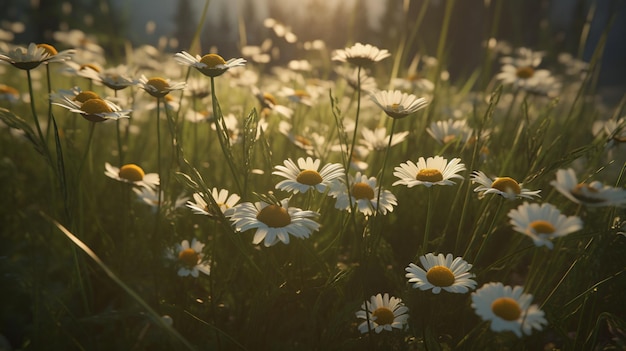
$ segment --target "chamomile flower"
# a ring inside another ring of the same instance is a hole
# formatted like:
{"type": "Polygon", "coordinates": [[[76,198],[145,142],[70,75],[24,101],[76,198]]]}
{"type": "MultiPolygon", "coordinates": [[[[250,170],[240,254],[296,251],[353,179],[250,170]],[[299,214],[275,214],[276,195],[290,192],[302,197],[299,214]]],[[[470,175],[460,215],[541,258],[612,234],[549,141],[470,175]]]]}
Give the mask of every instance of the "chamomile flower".
{"type": "Polygon", "coordinates": [[[403,118],[420,110],[427,106],[428,102],[425,98],[419,98],[411,94],[404,93],[398,90],[387,90],[385,91],[380,91],[370,94],[370,97],[374,103],[380,107],[389,117],[396,119],[403,118]]]}
{"type": "Polygon", "coordinates": [[[553,205],[546,203],[540,205],[536,203],[531,204],[525,202],[516,209],[512,209],[507,213],[514,230],[530,237],[536,246],[545,246],[552,250],[553,246],[552,240],[566,235],[582,229],[583,223],[579,217],[575,216],[568,217],[564,215],[553,205]]]}
{"type": "Polygon", "coordinates": [[[623,117],[617,120],[612,119],[605,121],[598,121],[594,122],[593,126],[592,131],[594,135],[600,135],[606,138],[606,147],[609,148],[620,145],[623,146],[626,144],[626,117],[623,117]]]}
{"type": "Polygon", "coordinates": [[[18,69],[27,70],[33,69],[44,63],[60,62],[71,59],[71,57],[76,51],[72,49],[59,52],[51,45],[47,44],[40,44],[30,43],[27,48],[21,47],[17,47],[10,51],[5,53],[0,53],[0,61],[4,61],[11,64],[18,69]]]}
{"type": "Polygon", "coordinates": [[[519,48],[516,53],[516,57],[505,57],[501,59],[502,65],[501,72],[496,75],[496,79],[502,81],[503,84],[512,84],[523,89],[532,89],[550,79],[551,74],[548,70],[542,69],[537,69],[541,62],[543,55],[541,52],[534,52],[527,48],[519,48]]]}
{"type": "Polygon", "coordinates": [[[109,88],[115,90],[120,90],[133,85],[137,84],[137,80],[130,78],[128,67],[124,65],[119,65],[119,66],[108,68],[98,73],[97,78],[98,81],[109,88]]]}
{"type": "Polygon", "coordinates": [[[428,128],[426,129],[427,133],[441,145],[445,145],[449,143],[453,143],[460,142],[463,147],[470,139],[473,133],[472,129],[467,125],[467,121],[464,119],[448,119],[448,120],[432,122],[428,128]]]}
{"type": "Polygon", "coordinates": [[[156,173],[150,173],[146,174],[142,168],[135,164],[126,164],[119,168],[111,165],[107,161],[105,164],[105,175],[112,179],[136,186],[156,189],[159,185],[159,175],[156,173]]]}
{"type": "Polygon", "coordinates": [[[434,185],[452,185],[457,184],[450,179],[463,179],[463,177],[457,173],[465,170],[465,165],[462,163],[460,158],[455,158],[449,161],[441,156],[436,156],[425,159],[421,156],[416,164],[410,160],[399,165],[401,166],[395,168],[394,176],[401,178],[391,185],[405,185],[410,188],[417,185],[424,185],[427,187],[434,185]]]}
{"type": "MultiPolygon", "coordinates": [[[[229,194],[228,190],[213,188],[211,191],[211,195],[219,207],[220,211],[226,215],[231,213],[233,210],[232,208],[236,205],[241,198],[236,193],[229,194]]],[[[190,201],[187,201],[186,206],[191,209],[194,214],[197,214],[209,216],[215,216],[205,199],[203,194],[199,193],[194,193],[193,196],[194,202],[190,201]]]]}
{"type": "Polygon", "coordinates": [[[455,293],[466,293],[471,289],[475,289],[476,283],[473,279],[475,274],[469,272],[472,266],[460,257],[453,258],[453,254],[444,255],[440,253],[436,257],[433,253],[429,253],[419,258],[423,268],[411,263],[405,268],[407,281],[412,284],[413,288],[424,290],[432,289],[432,293],[439,294],[442,289],[448,292],[455,293]]]}
{"type": "Polygon", "coordinates": [[[207,275],[210,275],[210,264],[205,259],[202,251],[205,245],[194,238],[190,244],[188,240],[184,240],[179,244],[174,247],[169,249],[166,253],[166,257],[177,262],[180,267],[178,270],[178,276],[185,277],[190,275],[195,278],[199,277],[200,272],[207,275]]]}
{"type": "Polygon", "coordinates": [[[574,170],[570,168],[568,169],[561,169],[556,172],[556,179],[549,183],[560,193],[572,201],[578,204],[582,204],[591,207],[614,206],[622,206],[626,205],[626,189],[622,188],[617,188],[605,185],[598,181],[593,181],[589,183],[579,183],[574,170]]]}
{"type": "MultiPolygon", "coordinates": [[[[141,202],[149,206],[153,212],[157,211],[159,207],[167,209],[168,211],[177,209],[182,208],[189,199],[185,194],[180,194],[173,202],[166,198],[164,191],[161,190],[160,192],[156,189],[148,187],[141,187],[137,188],[133,188],[133,192],[137,195],[137,199],[141,202]]],[[[164,214],[169,216],[169,211],[164,214]]]]}
{"type": "Polygon", "coordinates": [[[510,177],[497,177],[493,180],[480,171],[473,171],[471,175],[471,180],[480,185],[474,189],[474,192],[480,192],[479,196],[482,198],[487,194],[497,194],[509,200],[517,198],[524,198],[533,199],[533,197],[540,197],[541,190],[532,191],[528,189],[523,188],[523,184],[519,183],[514,179],[510,177]]]}
{"type": "Polygon", "coordinates": [[[363,146],[372,151],[376,150],[377,151],[385,150],[389,146],[394,146],[404,141],[410,132],[407,131],[395,133],[391,136],[391,142],[389,145],[389,135],[386,134],[386,127],[378,127],[373,130],[368,129],[370,128],[363,127],[361,132],[363,139],[359,141],[363,146]]]}
{"type": "MultiPolygon", "coordinates": [[[[291,143],[306,152],[307,155],[314,156],[321,154],[321,150],[326,146],[326,138],[318,132],[312,131],[307,127],[305,129],[303,133],[294,133],[291,123],[284,121],[279,121],[279,132],[287,137],[291,143]]],[[[264,120],[259,121],[261,124],[264,120]]],[[[264,128],[265,131],[268,128],[264,128]]]]}
{"type": "Polygon", "coordinates": [[[400,298],[390,297],[388,293],[381,295],[380,293],[371,297],[369,303],[363,303],[360,310],[356,314],[357,318],[365,320],[358,326],[358,330],[364,334],[371,330],[379,334],[382,330],[391,331],[393,328],[402,329],[407,325],[409,317],[408,312],[408,307],[405,306],[400,298]]]}
{"type": "Polygon", "coordinates": [[[261,116],[267,116],[272,112],[276,112],[281,115],[287,118],[291,118],[294,112],[292,108],[279,104],[274,95],[268,92],[262,92],[257,88],[253,86],[253,92],[255,96],[259,102],[261,106],[261,116]]]}
{"type": "Polygon", "coordinates": [[[355,176],[349,176],[349,181],[350,193],[344,182],[334,182],[331,186],[330,195],[336,198],[336,202],[335,206],[337,209],[344,210],[351,212],[351,204],[356,204],[356,210],[362,213],[366,216],[370,216],[380,212],[381,215],[385,215],[389,212],[392,212],[395,205],[397,205],[397,200],[394,194],[377,186],[377,179],[357,172],[355,176]]]}
{"type": "Polygon", "coordinates": [[[378,48],[369,44],[356,43],[354,46],[340,50],[336,50],[332,59],[334,61],[347,62],[357,66],[368,66],[376,62],[378,62],[390,56],[390,54],[387,50],[378,48]]]}
{"type": "Polygon", "coordinates": [[[485,284],[479,289],[472,293],[472,306],[477,314],[485,321],[489,321],[491,330],[496,332],[511,331],[518,337],[531,334],[533,329],[540,330],[547,324],[543,311],[536,305],[531,305],[533,296],[523,292],[523,287],[519,286],[511,287],[498,282],[495,282],[485,284]]]}
{"type": "Polygon", "coordinates": [[[326,164],[320,169],[321,160],[317,159],[313,160],[310,156],[305,159],[300,157],[297,161],[297,164],[290,159],[284,160],[284,166],[280,165],[275,166],[275,170],[272,174],[287,178],[276,184],[275,188],[281,190],[295,193],[305,193],[310,189],[314,189],[321,193],[325,192],[332,182],[340,180],[344,176],[343,165],[336,163],[330,163],[326,164]]]}
{"type": "Polygon", "coordinates": [[[252,243],[257,244],[263,242],[266,247],[274,245],[280,241],[288,245],[290,241],[289,235],[302,239],[308,238],[312,232],[319,230],[320,224],[313,220],[320,215],[316,212],[288,206],[289,199],[284,199],[278,204],[270,204],[262,201],[254,203],[247,202],[241,203],[233,207],[233,211],[227,215],[233,223],[237,231],[243,232],[252,229],[256,229],[252,243]]]}
{"type": "Polygon", "coordinates": [[[143,74],[138,81],[138,85],[142,88],[149,94],[154,97],[159,98],[163,97],[173,91],[181,90],[185,88],[186,84],[185,82],[173,82],[169,79],[158,77],[147,78],[143,74]]]}
{"type": "Polygon", "coordinates": [[[66,108],[71,112],[77,113],[86,119],[92,122],[102,122],[109,119],[116,120],[123,118],[129,118],[128,114],[131,110],[122,110],[119,106],[112,102],[99,97],[93,92],[88,91],[83,94],[81,92],[72,99],[69,95],[52,102],[52,104],[66,108]]]}
{"type": "Polygon", "coordinates": [[[185,51],[178,53],[176,53],[174,59],[180,64],[193,67],[203,74],[210,77],[215,77],[221,75],[229,69],[234,67],[243,66],[246,62],[246,60],[242,58],[233,58],[226,61],[219,54],[207,54],[202,57],[198,55],[193,56],[185,51]]]}
{"type": "Polygon", "coordinates": [[[4,84],[0,84],[0,101],[8,101],[12,103],[18,102],[20,98],[20,94],[18,90],[10,86],[4,84]]]}

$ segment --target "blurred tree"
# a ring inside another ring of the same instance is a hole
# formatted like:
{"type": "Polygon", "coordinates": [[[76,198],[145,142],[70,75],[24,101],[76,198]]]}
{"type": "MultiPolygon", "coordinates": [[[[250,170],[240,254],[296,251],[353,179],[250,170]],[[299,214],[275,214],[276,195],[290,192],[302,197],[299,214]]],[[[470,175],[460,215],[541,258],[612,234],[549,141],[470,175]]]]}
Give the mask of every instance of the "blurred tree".
{"type": "Polygon", "coordinates": [[[178,42],[178,47],[184,50],[189,50],[197,25],[194,12],[191,6],[190,0],[178,0],[178,7],[173,19],[175,24],[175,31],[174,36],[178,42]]]}

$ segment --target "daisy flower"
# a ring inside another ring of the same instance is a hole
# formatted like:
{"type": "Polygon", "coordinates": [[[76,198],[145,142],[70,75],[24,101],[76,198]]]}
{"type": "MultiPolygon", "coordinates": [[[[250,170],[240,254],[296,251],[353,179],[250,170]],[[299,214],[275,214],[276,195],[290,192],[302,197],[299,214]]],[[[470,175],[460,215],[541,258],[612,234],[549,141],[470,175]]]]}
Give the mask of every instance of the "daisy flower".
{"type": "Polygon", "coordinates": [[[398,90],[387,90],[385,91],[380,91],[370,94],[371,100],[377,105],[390,117],[396,119],[407,117],[408,115],[412,114],[425,107],[428,103],[425,98],[417,98],[415,95],[404,93],[398,90]]]}
{"type": "MultiPolygon", "coordinates": [[[[326,144],[326,138],[317,132],[310,131],[308,127],[304,128],[304,133],[295,133],[292,129],[291,123],[284,121],[279,121],[279,132],[285,136],[296,146],[306,152],[306,154],[312,156],[319,155],[321,151],[326,144]]],[[[259,123],[263,123],[264,120],[260,120],[259,123]]],[[[265,131],[268,128],[264,128],[265,131]]]]}
{"type": "Polygon", "coordinates": [[[335,208],[342,210],[351,211],[351,204],[356,204],[357,210],[367,216],[371,216],[378,212],[384,216],[388,212],[392,212],[395,205],[397,205],[397,198],[389,191],[377,187],[377,179],[374,177],[368,177],[360,172],[357,172],[355,176],[349,176],[350,194],[344,182],[334,182],[331,186],[330,195],[336,198],[335,208]]]}
{"type": "Polygon", "coordinates": [[[505,331],[512,331],[518,337],[522,337],[522,334],[530,335],[533,329],[542,330],[543,326],[547,324],[543,311],[536,305],[531,305],[532,299],[532,294],[523,293],[523,287],[519,286],[512,287],[493,282],[485,284],[479,289],[472,293],[472,306],[477,314],[485,321],[491,321],[490,327],[492,331],[498,332],[505,331]]]}
{"type": "Polygon", "coordinates": [[[277,100],[273,94],[266,92],[261,92],[258,88],[254,87],[253,92],[255,96],[259,102],[261,106],[261,114],[264,116],[269,115],[270,112],[274,111],[282,115],[287,118],[291,118],[293,114],[293,110],[286,106],[278,104],[277,100]]]}
{"type": "Polygon", "coordinates": [[[0,61],[4,61],[11,64],[19,69],[26,70],[34,69],[43,63],[60,62],[71,59],[71,57],[76,51],[72,49],[59,52],[51,45],[47,44],[40,44],[30,43],[27,48],[21,47],[15,47],[12,51],[5,53],[0,53],[0,61]]]}
{"type": "Polygon", "coordinates": [[[123,65],[119,65],[119,66],[106,69],[98,73],[97,80],[104,85],[111,89],[116,90],[121,90],[129,86],[136,85],[137,81],[129,77],[127,66],[123,65]]]}
{"type": "Polygon", "coordinates": [[[361,144],[371,151],[376,150],[378,151],[386,149],[388,145],[390,146],[394,146],[400,143],[405,140],[409,133],[408,131],[401,132],[392,134],[394,135],[391,138],[391,144],[389,144],[389,137],[386,133],[386,127],[378,127],[373,130],[363,127],[361,133],[363,138],[360,142],[361,144]]]}
{"type": "Polygon", "coordinates": [[[480,192],[479,196],[482,197],[487,194],[491,194],[492,193],[497,194],[507,199],[511,200],[519,197],[531,199],[534,197],[540,197],[541,190],[533,191],[523,188],[523,184],[519,183],[514,179],[509,177],[497,177],[493,180],[480,171],[473,171],[471,175],[471,180],[480,185],[474,189],[474,192],[480,192]]]}
{"type": "Polygon", "coordinates": [[[99,97],[93,92],[88,91],[77,95],[72,99],[67,96],[52,102],[52,104],[66,108],[71,112],[78,113],[84,118],[92,122],[101,122],[109,119],[116,120],[123,118],[129,118],[128,114],[131,110],[122,110],[119,106],[112,102],[99,97]]]}
{"type": "Polygon", "coordinates": [[[531,204],[525,202],[516,209],[512,209],[507,213],[514,230],[530,237],[536,246],[545,246],[552,250],[553,246],[552,239],[564,236],[571,233],[582,229],[583,223],[579,217],[575,216],[566,217],[553,205],[546,203],[540,205],[535,203],[531,204]]]}
{"type": "Polygon", "coordinates": [[[369,303],[363,303],[360,310],[356,313],[356,317],[365,320],[358,326],[358,330],[364,334],[371,330],[379,333],[383,330],[392,331],[392,328],[403,329],[408,322],[408,308],[402,302],[401,298],[390,297],[388,293],[381,295],[380,293],[371,297],[369,303]]]}
{"type": "Polygon", "coordinates": [[[210,275],[210,265],[204,258],[202,251],[205,245],[194,238],[190,244],[188,240],[184,240],[173,248],[169,249],[166,253],[166,258],[177,261],[180,266],[178,273],[179,276],[184,277],[191,275],[192,277],[197,278],[200,272],[207,275],[210,275]]]}
{"type": "Polygon", "coordinates": [[[449,120],[432,122],[428,128],[426,129],[427,133],[441,145],[446,145],[446,144],[459,141],[463,145],[469,141],[473,133],[472,129],[467,124],[466,120],[462,119],[463,120],[447,119],[449,120]]]}
{"type": "Polygon", "coordinates": [[[428,93],[434,91],[434,84],[423,76],[415,72],[409,74],[405,77],[392,78],[392,85],[397,89],[409,91],[420,91],[428,93]]]}
{"type": "Polygon", "coordinates": [[[278,204],[269,204],[263,201],[254,203],[247,202],[236,205],[231,212],[227,215],[233,223],[237,231],[243,232],[250,229],[256,229],[253,240],[253,244],[258,244],[263,241],[266,247],[272,246],[280,241],[287,245],[290,240],[289,235],[299,238],[308,238],[312,232],[317,231],[321,225],[312,219],[320,215],[316,212],[288,206],[289,199],[284,199],[278,204]]]}
{"type": "Polygon", "coordinates": [[[448,292],[455,293],[466,293],[471,289],[475,289],[476,283],[472,278],[474,278],[474,274],[468,272],[473,267],[459,256],[453,259],[453,255],[449,253],[445,256],[441,253],[436,256],[432,252],[419,257],[423,269],[411,262],[405,269],[406,277],[415,289],[426,290],[432,289],[433,294],[439,294],[442,289],[448,292]]]}
{"type": "Polygon", "coordinates": [[[537,86],[550,79],[551,74],[548,70],[542,69],[537,69],[542,60],[543,53],[539,52],[535,52],[526,48],[518,48],[516,57],[505,57],[501,59],[502,64],[501,72],[496,75],[496,80],[501,80],[503,84],[512,84],[516,87],[520,87],[524,89],[532,89],[537,86]]]}
{"type": "Polygon", "coordinates": [[[163,97],[173,91],[185,89],[186,83],[184,82],[172,82],[168,79],[157,77],[148,78],[142,75],[138,81],[138,85],[142,88],[148,93],[154,97],[159,98],[163,97]]]}
{"type": "MultiPolygon", "coordinates": [[[[220,190],[214,187],[211,192],[211,195],[216,203],[219,207],[222,213],[229,214],[233,211],[233,208],[241,198],[236,193],[229,194],[228,190],[224,189],[220,190]]],[[[186,206],[191,209],[194,214],[210,216],[214,216],[211,209],[208,205],[207,201],[205,201],[203,193],[194,193],[193,198],[195,202],[187,201],[186,206]]]]}
{"type": "Polygon", "coordinates": [[[449,161],[441,156],[428,157],[426,160],[422,157],[419,158],[417,164],[409,160],[394,169],[393,175],[401,179],[392,184],[392,186],[399,185],[405,185],[410,188],[417,185],[424,185],[427,187],[434,185],[452,185],[457,184],[450,179],[463,179],[463,177],[457,173],[466,169],[460,158],[455,158],[449,161]]]}
{"type": "Polygon", "coordinates": [[[605,121],[598,121],[594,122],[593,126],[592,131],[594,135],[601,135],[607,138],[606,148],[612,148],[613,146],[626,144],[626,117],[623,117],[618,120],[612,119],[605,121]]]}
{"type": "Polygon", "coordinates": [[[107,162],[105,164],[105,175],[115,180],[125,183],[137,186],[155,189],[159,186],[159,175],[156,173],[150,173],[146,174],[142,168],[135,164],[126,164],[119,168],[115,167],[107,162]]]}
{"type": "Polygon", "coordinates": [[[626,189],[622,188],[617,188],[605,185],[598,181],[594,181],[590,183],[579,183],[574,170],[570,168],[568,169],[561,169],[556,172],[556,179],[549,183],[559,192],[573,202],[591,207],[612,206],[622,206],[626,205],[626,189]]]}
{"type": "Polygon", "coordinates": [[[356,44],[348,48],[341,50],[336,50],[332,59],[333,61],[346,62],[359,66],[367,66],[373,63],[378,62],[390,56],[390,54],[387,50],[378,48],[369,44],[364,45],[360,43],[356,43],[356,44]]]}
{"type": "Polygon", "coordinates": [[[20,98],[20,94],[18,90],[10,86],[4,84],[0,84],[0,101],[8,101],[12,103],[18,102],[20,98]]]}
{"type": "Polygon", "coordinates": [[[377,84],[376,80],[367,73],[366,70],[359,70],[354,68],[339,66],[334,69],[337,74],[345,79],[348,84],[351,88],[355,90],[360,86],[361,90],[366,92],[373,91],[377,88],[377,84]]]}
{"type": "Polygon", "coordinates": [[[182,208],[189,199],[188,197],[181,193],[172,204],[165,196],[165,194],[161,189],[160,194],[160,200],[159,197],[159,192],[155,189],[147,187],[141,187],[139,188],[133,188],[133,192],[136,194],[139,201],[150,206],[153,212],[156,212],[159,207],[164,208],[170,210],[175,210],[179,208],[182,208]]]}
{"type": "Polygon", "coordinates": [[[198,55],[193,56],[185,51],[175,54],[174,60],[182,65],[193,67],[206,76],[215,77],[221,75],[229,69],[234,67],[243,66],[246,62],[246,60],[242,58],[233,58],[226,61],[219,54],[207,54],[201,57],[198,55]]]}
{"type": "Polygon", "coordinates": [[[272,174],[287,178],[276,184],[275,188],[281,190],[295,193],[305,193],[310,189],[314,189],[321,193],[325,192],[331,182],[340,180],[344,176],[343,165],[336,163],[330,163],[326,164],[320,169],[321,160],[317,159],[313,160],[310,156],[305,159],[300,157],[297,161],[297,164],[290,159],[284,160],[284,166],[281,165],[275,166],[275,170],[272,174]]]}

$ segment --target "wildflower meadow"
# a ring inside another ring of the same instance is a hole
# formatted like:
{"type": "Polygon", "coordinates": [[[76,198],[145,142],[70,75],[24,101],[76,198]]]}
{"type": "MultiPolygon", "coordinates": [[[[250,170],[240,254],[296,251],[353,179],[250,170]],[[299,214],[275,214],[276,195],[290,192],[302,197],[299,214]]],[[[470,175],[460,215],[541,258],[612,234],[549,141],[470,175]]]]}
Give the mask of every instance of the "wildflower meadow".
{"type": "MultiPolygon", "coordinates": [[[[1,273],[0,350],[626,350],[626,99],[623,91],[609,99],[600,90],[605,50],[615,19],[609,17],[595,41],[588,36],[597,1],[586,8],[568,53],[547,40],[527,41],[498,37],[516,2],[482,0],[474,11],[488,13],[481,41],[470,50],[478,57],[457,70],[453,50],[459,43],[449,32],[456,24],[452,14],[462,1],[399,1],[391,21],[369,37],[358,37],[359,11],[367,2],[355,0],[343,23],[351,34],[339,46],[321,38],[308,39],[284,18],[239,16],[234,25],[241,33],[229,46],[203,45],[202,39],[226,34],[204,27],[215,3],[203,1],[199,22],[178,42],[140,43],[103,29],[58,27],[46,42],[22,41],[16,26],[0,30],[0,265],[1,273]]],[[[514,21],[522,33],[530,24],[514,21]]]]}

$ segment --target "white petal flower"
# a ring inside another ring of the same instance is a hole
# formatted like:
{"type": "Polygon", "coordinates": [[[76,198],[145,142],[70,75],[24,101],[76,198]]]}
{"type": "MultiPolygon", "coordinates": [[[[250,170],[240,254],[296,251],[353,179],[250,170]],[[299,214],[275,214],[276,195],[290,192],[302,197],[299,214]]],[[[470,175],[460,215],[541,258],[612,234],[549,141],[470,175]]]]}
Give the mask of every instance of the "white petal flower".
{"type": "Polygon", "coordinates": [[[434,185],[454,185],[455,183],[450,179],[463,179],[463,177],[457,173],[465,170],[465,165],[460,162],[460,158],[455,158],[449,161],[441,156],[437,156],[426,159],[419,157],[417,164],[410,161],[400,164],[400,166],[395,168],[394,176],[401,179],[392,184],[393,186],[398,185],[405,185],[410,188],[417,185],[424,185],[427,187],[434,185]]]}
{"type": "Polygon", "coordinates": [[[476,282],[473,280],[474,274],[468,272],[473,266],[460,257],[453,258],[452,253],[445,256],[441,253],[436,256],[431,252],[419,258],[423,268],[411,263],[405,269],[406,275],[413,287],[422,290],[427,290],[432,289],[433,294],[439,294],[442,289],[448,292],[455,293],[466,293],[471,289],[476,288],[476,282]]]}

